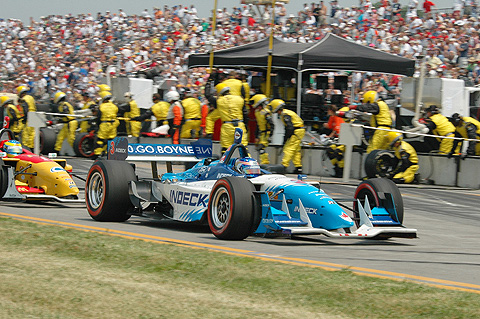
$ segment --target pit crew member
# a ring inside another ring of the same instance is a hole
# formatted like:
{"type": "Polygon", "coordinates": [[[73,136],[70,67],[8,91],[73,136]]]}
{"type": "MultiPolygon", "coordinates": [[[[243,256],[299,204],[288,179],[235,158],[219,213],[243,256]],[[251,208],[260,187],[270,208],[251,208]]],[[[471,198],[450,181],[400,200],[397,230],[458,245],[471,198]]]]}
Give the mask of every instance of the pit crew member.
{"type": "Polygon", "coordinates": [[[305,134],[305,129],[303,120],[293,111],[285,109],[285,103],[279,103],[273,111],[275,113],[280,117],[285,126],[285,131],[283,152],[282,165],[287,169],[289,165],[290,161],[292,161],[295,168],[294,173],[299,174],[303,172],[302,163],[301,142],[305,134]]]}
{"type": "Polygon", "coordinates": [[[74,109],[72,105],[66,101],[66,94],[63,92],[57,92],[54,96],[53,102],[57,105],[58,113],[65,114],[65,116],[59,116],[59,122],[64,124],[61,129],[57,136],[56,142],[54,148],[55,152],[59,153],[62,147],[63,142],[66,138],[68,142],[73,148],[73,144],[75,139],[75,132],[78,126],[78,121],[72,116],[67,115],[74,115],[74,109]]]}

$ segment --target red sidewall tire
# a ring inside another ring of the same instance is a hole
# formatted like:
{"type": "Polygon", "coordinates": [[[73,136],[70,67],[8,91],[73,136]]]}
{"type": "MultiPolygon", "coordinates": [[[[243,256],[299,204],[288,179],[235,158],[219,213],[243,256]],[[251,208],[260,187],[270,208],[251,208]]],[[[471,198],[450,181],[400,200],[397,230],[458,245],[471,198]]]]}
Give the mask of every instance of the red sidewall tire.
{"type": "MultiPolygon", "coordinates": [[[[90,201],[88,197],[89,193],[86,188],[85,193],[85,199],[88,212],[92,218],[94,218],[98,216],[102,211],[102,209],[105,203],[105,200],[103,200],[100,206],[96,209],[92,208],[90,204],[90,201]]],[[[90,180],[92,176],[95,172],[98,172],[101,176],[103,185],[106,185],[106,181],[104,172],[103,171],[98,165],[94,164],[90,169],[88,173],[87,179],[85,185],[89,185],[90,180]]],[[[104,186],[103,191],[103,197],[101,198],[105,199],[106,194],[105,193],[106,188],[104,186]]]]}
{"type": "Polygon", "coordinates": [[[215,184],[210,194],[209,202],[207,212],[207,217],[210,229],[217,238],[225,240],[242,240],[252,234],[256,225],[257,209],[254,195],[255,187],[247,178],[230,176],[219,179],[215,184]]]}
{"type": "Polygon", "coordinates": [[[132,202],[130,201],[129,186],[129,182],[133,181],[137,181],[134,168],[128,163],[123,161],[107,160],[97,160],[91,167],[88,174],[85,186],[85,197],[87,210],[92,218],[98,221],[117,222],[122,222],[129,219],[134,209],[132,202]]]}
{"type": "MultiPolygon", "coordinates": [[[[213,234],[218,237],[218,236],[222,236],[227,229],[230,224],[232,219],[232,215],[233,205],[230,205],[229,209],[228,218],[224,225],[220,228],[216,227],[212,219],[212,215],[208,213],[208,223],[213,234]]],[[[220,179],[222,180],[217,181],[212,190],[212,194],[216,192],[221,187],[225,188],[230,197],[230,202],[232,199],[232,195],[231,197],[232,191],[231,186],[226,180],[220,179]]],[[[212,208],[211,206],[212,204],[212,199],[211,197],[208,204],[208,208],[209,212],[212,208]]]]}

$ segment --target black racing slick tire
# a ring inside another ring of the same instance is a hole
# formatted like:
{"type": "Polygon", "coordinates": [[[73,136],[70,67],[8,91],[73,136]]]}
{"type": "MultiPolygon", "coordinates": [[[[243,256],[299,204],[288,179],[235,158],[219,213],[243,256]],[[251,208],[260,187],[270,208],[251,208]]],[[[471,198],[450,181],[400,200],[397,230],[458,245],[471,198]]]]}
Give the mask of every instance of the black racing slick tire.
{"type": "Polygon", "coordinates": [[[122,222],[129,219],[135,206],[131,203],[129,196],[129,187],[128,182],[137,180],[134,169],[129,163],[123,161],[109,160],[98,160],[93,163],[88,173],[85,188],[85,199],[88,212],[93,219],[98,221],[113,222],[122,222]]]}
{"type": "Polygon", "coordinates": [[[89,158],[93,156],[94,154],[95,140],[95,136],[89,133],[80,133],[76,135],[73,146],[73,149],[76,155],[76,156],[81,157],[89,158]]]}
{"type": "Polygon", "coordinates": [[[384,150],[374,150],[368,154],[365,161],[365,171],[368,178],[385,177],[389,175],[396,168],[398,164],[398,160],[395,155],[392,151],[384,150]]]}
{"type": "Polygon", "coordinates": [[[0,159],[0,199],[2,199],[6,192],[8,185],[8,177],[7,166],[4,165],[4,163],[2,159],[0,159]]]}
{"type": "Polygon", "coordinates": [[[396,216],[390,215],[391,218],[401,224],[403,223],[404,211],[403,199],[399,189],[393,181],[385,178],[373,178],[360,183],[355,192],[353,205],[354,213],[354,219],[358,228],[359,224],[359,217],[357,199],[358,199],[363,207],[365,207],[365,200],[368,199],[370,208],[377,207],[383,207],[386,200],[385,194],[389,193],[392,195],[396,211],[396,216]]]}
{"type": "Polygon", "coordinates": [[[48,128],[41,128],[40,131],[40,153],[46,155],[55,152],[56,135],[55,130],[48,128]]]}
{"type": "Polygon", "coordinates": [[[211,231],[217,238],[225,240],[243,240],[255,231],[259,217],[256,211],[255,198],[253,192],[255,188],[251,182],[247,179],[239,177],[226,177],[218,180],[211,191],[208,206],[208,223],[211,231]]]}

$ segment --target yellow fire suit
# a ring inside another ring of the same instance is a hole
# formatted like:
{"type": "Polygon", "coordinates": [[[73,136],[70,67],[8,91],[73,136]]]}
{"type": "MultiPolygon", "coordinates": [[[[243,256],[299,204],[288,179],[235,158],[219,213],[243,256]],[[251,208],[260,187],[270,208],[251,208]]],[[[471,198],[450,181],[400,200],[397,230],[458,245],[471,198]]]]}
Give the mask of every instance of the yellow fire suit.
{"type": "Polygon", "coordinates": [[[260,154],[259,158],[261,164],[268,164],[270,163],[268,154],[265,149],[268,147],[271,136],[273,132],[274,126],[272,118],[272,114],[269,107],[265,105],[265,107],[261,108],[255,110],[255,116],[257,121],[258,131],[258,141],[257,148],[260,154]]]}
{"type": "MultiPolygon", "coordinates": [[[[91,126],[88,120],[86,120],[80,122],[80,133],[86,133],[90,130],[90,126],[91,126]]],[[[91,108],[96,103],[93,101],[87,101],[82,108],[82,110],[86,110],[91,108]]]]}
{"type": "Polygon", "coordinates": [[[117,118],[118,108],[115,104],[108,100],[100,105],[97,116],[99,125],[97,136],[96,146],[94,152],[96,156],[100,156],[105,150],[107,145],[107,141],[116,137],[117,133],[117,128],[119,125],[119,121],[117,118]]]}
{"type": "Polygon", "coordinates": [[[184,111],[184,125],[183,123],[180,138],[197,138],[200,129],[201,123],[201,102],[197,98],[189,97],[181,101],[184,111]]]}
{"type": "Polygon", "coordinates": [[[327,156],[330,160],[332,164],[334,167],[335,173],[335,177],[340,177],[343,175],[344,161],[345,145],[339,144],[333,144],[329,146],[329,147],[326,151],[327,156]]]}
{"type": "MultiPolygon", "coordinates": [[[[462,124],[456,127],[456,131],[462,138],[469,139],[479,139],[480,135],[480,122],[475,119],[471,117],[462,117],[462,124]]],[[[467,155],[480,155],[480,143],[471,141],[468,142],[467,155]]]]}
{"type": "MultiPolygon", "coordinates": [[[[19,99],[19,102],[22,107],[24,111],[25,119],[29,111],[30,112],[36,112],[37,110],[35,102],[35,99],[30,95],[27,94],[25,95],[19,99]]],[[[34,128],[30,126],[29,127],[27,122],[24,129],[23,128],[22,137],[22,144],[28,147],[33,149],[34,145],[34,140],[35,132],[34,128]]]]}
{"type": "Polygon", "coordinates": [[[243,114],[244,100],[241,96],[228,94],[221,96],[217,99],[217,109],[220,115],[222,122],[220,137],[220,142],[222,149],[222,154],[234,141],[234,136],[235,128],[240,127],[243,131],[242,144],[246,146],[248,145],[248,141],[247,137],[245,124],[243,122],[243,114]]]}
{"type": "Polygon", "coordinates": [[[240,96],[243,98],[247,97],[246,96],[245,87],[242,81],[234,78],[229,78],[231,79],[227,79],[222,82],[223,83],[227,86],[230,87],[230,95],[235,95],[240,96]]]}
{"type": "MultiPolygon", "coordinates": [[[[448,118],[441,114],[438,113],[433,115],[426,119],[426,125],[430,130],[434,134],[440,136],[449,137],[453,137],[456,130],[454,125],[448,120],[448,118]]],[[[454,139],[438,138],[437,139],[440,143],[439,154],[447,154],[451,151],[459,152],[454,148],[454,139]]]]}
{"type": "MultiPolygon", "coordinates": [[[[379,128],[390,129],[392,125],[392,119],[390,115],[389,107],[384,101],[380,100],[374,103],[366,103],[358,106],[357,110],[364,112],[372,113],[373,114],[370,121],[370,126],[379,128]]],[[[381,130],[375,130],[374,134],[370,139],[366,152],[369,153],[374,150],[379,149],[388,149],[388,141],[386,137],[387,131],[381,130]]]]}
{"type": "Polygon", "coordinates": [[[282,165],[286,168],[290,165],[289,164],[291,160],[296,168],[302,168],[301,146],[301,142],[305,134],[305,129],[303,120],[294,112],[287,109],[283,109],[281,113],[281,119],[285,126],[285,132],[283,152],[284,154],[282,161],[282,165]]]}
{"type": "Polygon", "coordinates": [[[152,106],[151,109],[152,114],[156,117],[158,127],[159,126],[168,124],[167,120],[166,122],[168,112],[170,108],[170,103],[169,103],[165,101],[159,101],[152,106]]]}
{"type": "MultiPolygon", "coordinates": [[[[4,106],[5,114],[9,119],[10,122],[9,125],[10,130],[15,134],[15,139],[19,139],[19,135],[20,135],[23,129],[25,124],[22,120],[23,118],[23,114],[14,104],[10,103],[9,103],[4,106]]],[[[3,123],[3,118],[2,121],[3,123]]]]}
{"type": "Polygon", "coordinates": [[[219,119],[220,119],[220,113],[217,108],[215,108],[209,112],[206,118],[205,133],[208,136],[210,136],[214,134],[214,130],[216,121],[219,119]]]}
{"type": "MultiPolygon", "coordinates": [[[[62,116],[59,121],[64,123],[59,133],[58,133],[56,142],[54,148],[56,152],[60,152],[64,140],[67,139],[69,143],[72,147],[75,139],[75,132],[78,126],[78,121],[72,116],[62,116]]],[[[65,101],[61,101],[58,106],[58,112],[61,113],[74,115],[74,110],[73,106],[69,103],[65,101]]]]}
{"type": "Polygon", "coordinates": [[[399,164],[394,172],[393,181],[397,183],[411,183],[414,181],[415,175],[419,168],[418,161],[418,157],[416,152],[414,148],[408,143],[402,140],[398,147],[393,147],[395,152],[395,156],[400,160],[399,164]]]}
{"type": "MultiPolygon", "coordinates": [[[[141,128],[141,123],[137,121],[128,121],[127,120],[126,125],[127,134],[135,137],[139,137],[141,128]]],[[[140,110],[136,101],[134,99],[127,103],[129,104],[128,111],[124,113],[124,117],[129,118],[140,116],[140,110]]]]}

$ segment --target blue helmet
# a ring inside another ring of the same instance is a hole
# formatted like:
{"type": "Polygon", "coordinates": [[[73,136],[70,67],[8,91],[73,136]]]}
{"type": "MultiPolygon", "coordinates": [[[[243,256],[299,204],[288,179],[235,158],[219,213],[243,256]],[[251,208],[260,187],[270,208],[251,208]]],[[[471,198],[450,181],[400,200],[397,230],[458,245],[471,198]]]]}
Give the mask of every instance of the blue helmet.
{"type": "Polygon", "coordinates": [[[248,157],[243,157],[245,158],[240,158],[235,161],[235,169],[242,174],[246,175],[248,177],[255,177],[260,175],[261,173],[260,167],[258,163],[255,159],[248,157]]]}

